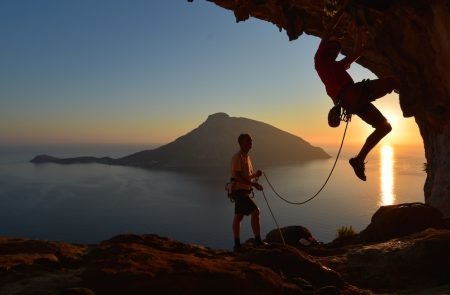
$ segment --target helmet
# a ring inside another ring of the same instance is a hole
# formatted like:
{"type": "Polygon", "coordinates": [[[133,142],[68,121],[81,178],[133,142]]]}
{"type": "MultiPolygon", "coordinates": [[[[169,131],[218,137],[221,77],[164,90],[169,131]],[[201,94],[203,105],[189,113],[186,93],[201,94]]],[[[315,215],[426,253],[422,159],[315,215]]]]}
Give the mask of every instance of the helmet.
{"type": "Polygon", "coordinates": [[[339,106],[335,106],[331,108],[328,114],[328,125],[331,127],[335,128],[339,126],[340,125],[341,117],[341,107],[339,106]]]}

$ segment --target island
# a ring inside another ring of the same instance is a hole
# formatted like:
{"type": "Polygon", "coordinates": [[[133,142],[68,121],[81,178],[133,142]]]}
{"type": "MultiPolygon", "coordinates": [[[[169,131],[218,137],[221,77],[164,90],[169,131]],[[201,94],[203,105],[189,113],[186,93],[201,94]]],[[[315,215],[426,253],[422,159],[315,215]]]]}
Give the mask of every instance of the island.
{"type": "Polygon", "coordinates": [[[100,157],[102,158],[85,156],[70,158],[60,158],[48,155],[38,155],[30,161],[36,164],[49,163],[68,164],[95,163],[115,165],[131,166],[152,169],[193,170],[218,168],[223,169],[229,165],[230,158],[239,148],[237,141],[239,134],[248,133],[252,135],[255,143],[252,152],[252,159],[257,167],[277,166],[303,163],[307,161],[331,158],[321,147],[316,147],[299,137],[262,122],[240,117],[231,117],[224,113],[216,113],[209,116],[206,121],[193,130],[171,142],[155,149],[142,151],[120,158],[100,157]]]}

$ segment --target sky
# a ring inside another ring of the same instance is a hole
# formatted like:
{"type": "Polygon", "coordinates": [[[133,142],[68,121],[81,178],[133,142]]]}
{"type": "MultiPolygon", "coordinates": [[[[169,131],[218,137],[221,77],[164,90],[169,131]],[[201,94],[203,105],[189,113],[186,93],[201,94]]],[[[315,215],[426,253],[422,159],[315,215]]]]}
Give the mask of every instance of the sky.
{"type": "MultiPolygon", "coordinates": [[[[314,69],[313,57],[320,39],[305,35],[292,42],[272,24],[255,19],[236,24],[233,13],[204,0],[196,0],[192,3],[182,0],[149,1],[145,0],[84,0],[72,1],[50,0],[0,1],[0,144],[164,144],[188,132],[205,121],[208,115],[218,112],[225,112],[232,116],[249,118],[265,122],[301,137],[313,144],[338,144],[344,128],[331,129],[327,124],[327,115],[332,103],[314,69]]],[[[394,131],[383,141],[395,144],[422,144],[417,126],[412,118],[402,118],[397,95],[391,94],[375,102],[393,125],[394,131]]],[[[372,129],[355,117],[350,126],[347,142],[356,143],[363,142],[372,129]]],[[[358,65],[353,65],[350,72],[355,81],[375,77],[372,73],[358,65]]]]}

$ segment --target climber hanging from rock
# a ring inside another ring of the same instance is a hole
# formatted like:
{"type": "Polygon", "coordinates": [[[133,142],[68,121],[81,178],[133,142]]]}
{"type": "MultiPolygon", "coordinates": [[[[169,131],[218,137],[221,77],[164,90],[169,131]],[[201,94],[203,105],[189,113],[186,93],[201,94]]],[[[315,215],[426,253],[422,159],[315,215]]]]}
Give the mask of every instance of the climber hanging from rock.
{"type": "Polygon", "coordinates": [[[356,114],[364,121],[376,129],[369,135],[357,156],[348,160],[358,178],[366,182],[365,167],[365,160],[369,152],[376,146],[378,142],[393,129],[381,112],[371,103],[375,100],[382,97],[396,89],[398,89],[399,83],[397,79],[393,77],[389,77],[372,80],[364,80],[356,84],[346,70],[359,58],[363,50],[367,37],[365,30],[361,27],[357,27],[355,23],[351,21],[351,26],[356,36],[354,53],[345,57],[338,62],[336,59],[341,50],[340,38],[337,34],[333,34],[345,11],[349,0],[344,0],[339,10],[337,9],[338,1],[330,1],[336,4],[336,9],[335,13],[326,13],[332,15],[332,19],[325,32],[314,58],[316,71],[324,84],[328,95],[331,97],[335,105],[340,105],[347,113],[356,114]]]}

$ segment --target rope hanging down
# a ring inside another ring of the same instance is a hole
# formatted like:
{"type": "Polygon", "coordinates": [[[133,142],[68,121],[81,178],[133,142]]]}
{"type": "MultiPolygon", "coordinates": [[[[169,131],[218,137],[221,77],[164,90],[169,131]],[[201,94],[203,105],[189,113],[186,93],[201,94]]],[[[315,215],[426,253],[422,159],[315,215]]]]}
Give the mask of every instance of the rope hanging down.
{"type": "Polygon", "coordinates": [[[283,245],[286,246],[286,243],[283,235],[278,223],[272,210],[266,197],[264,190],[262,190],[262,193],[268,208],[276,225],[282,241],[283,245]]]}
{"type": "MultiPolygon", "coordinates": [[[[335,161],[329,174],[321,188],[311,197],[301,202],[295,202],[288,200],[278,193],[273,186],[269,180],[266,174],[267,173],[262,172],[268,184],[271,189],[275,194],[278,197],[285,202],[289,204],[296,205],[302,205],[308,203],[320,194],[327,184],[335,168],[341,152],[344,142],[345,139],[348,126],[350,120],[345,120],[346,124],[341,143],[335,161]]],[[[265,198],[264,191],[263,193],[263,194],[265,198]]]]}
{"type": "MultiPolygon", "coordinates": [[[[296,205],[300,205],[305,204],[310,201],[314,199],[315,197],[319,195],[328,182],[334,170],[340,155],[342,149],[346,134],[349,122],[350,122],[351,115],[345,118],[346,125],[343,136],[338,153],[336,159],[328,176],[324,183],[317,193],[308,199],[302,202],[294,202],[290,201],[283,197],[275,190],[273,186],[270,182],[266,174],[263,172],[264,177],[272,190],[278,197],[287,203],[296,205]]],[[[286,247],[286,243],[282,232],[275,216],[270,206],[266,196],[264,190],[262,190],[262,194],[264,198],[268,208],[277,228],[281,238],[284,247],[286,247]]]]}

